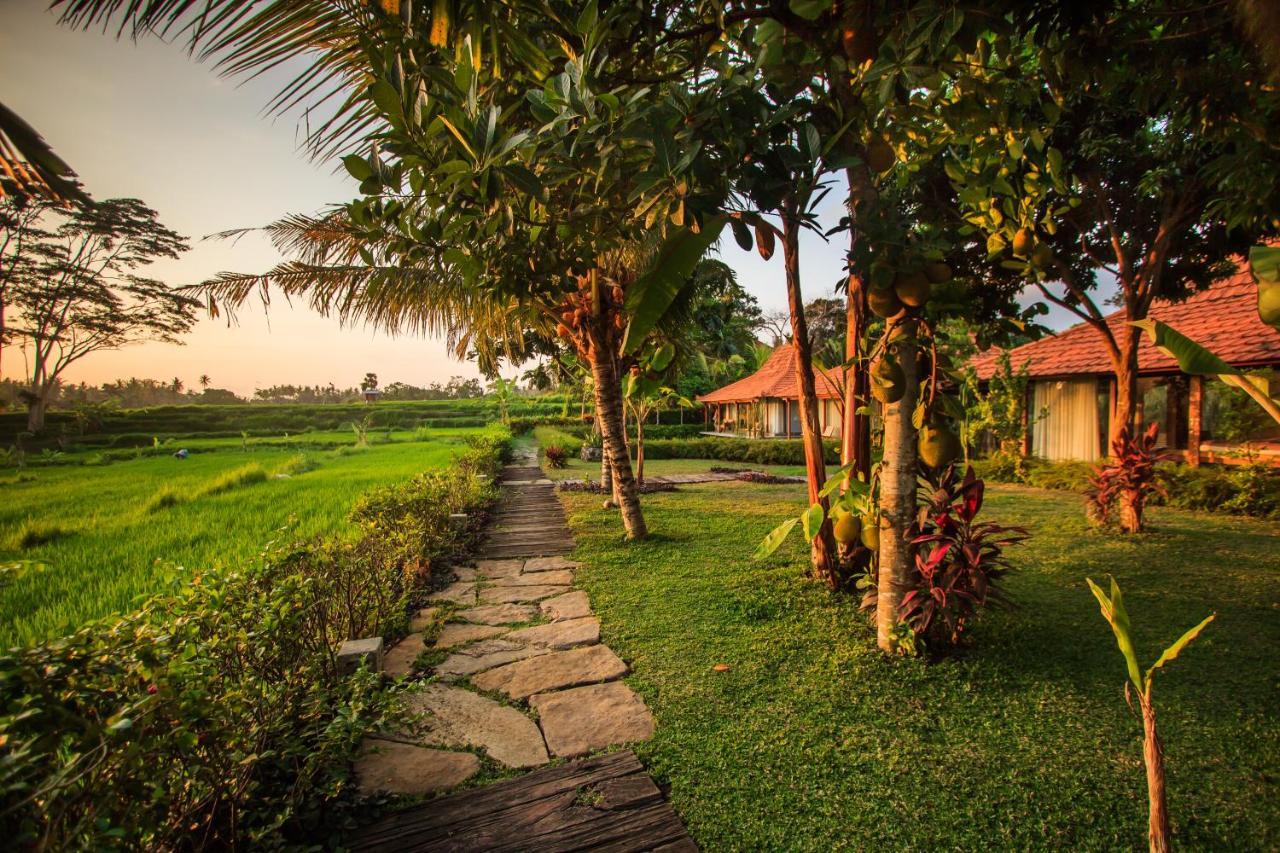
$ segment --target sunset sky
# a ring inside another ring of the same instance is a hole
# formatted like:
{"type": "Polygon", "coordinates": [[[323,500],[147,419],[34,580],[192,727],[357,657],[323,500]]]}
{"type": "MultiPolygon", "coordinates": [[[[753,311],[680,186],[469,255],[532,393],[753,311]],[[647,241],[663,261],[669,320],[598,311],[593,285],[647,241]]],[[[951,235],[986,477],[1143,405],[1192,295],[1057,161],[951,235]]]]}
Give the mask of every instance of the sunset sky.
{"type": "MultiPolygon", "coordinates": [[[[197,64],[179,47],[153,39],[138,43],[58,27],[41,0],[0,0],[0,75],[5,103],[34,125],[79,174],[91,194],[98,198],[136,196],[158,211],[162,222],[192,239],[193,248],[179,260],[155,264],[146,273],[174,285],[196,283],[219,271],[257,272],[267,269],[280,258],[264,238],[251,234],[234,244],[200,238],[230,228],[262,225],[291,212],[315,212],[329,203],[346,201],[358,194],[355,182],[328,163],[313,163],[298,149],[297,116],[270,117],[262,109],[281,84],[281,74],[247,82],[218,77],[208,65],[197,64]]],[[[422,386],[455,375],[478,376],[474,365],[450,358],[442,341],[392,337],[364,328],[345,328],[310,311],[276,300],[267,315],[255,304],[240,312],[237,326],[204,317],[184,345],[145,344],[91,356],[67,372],[68,381],[93,383],[134,376],[167,380],[177,377],[192,387],[201,374],[209,374],[214,385],[247,394],[259,387],[282,383],[356,385],[367,370],[376,372],[384,384],[395,380],[422,386]]],[[[767,264],[728,240],[722,255],[767,311],[786,307],[781,256],[767,264]]],[[[802,256],[806,299],[830,294],[842,274],[842,240],[830,244],[808,234],[802,256]]],[[[23,361],[16,350],[4,359],[6,377],[20,373],[23,361]]],[[[824,203],[831,225],[839,219],[839,191],[824,203]]]]}

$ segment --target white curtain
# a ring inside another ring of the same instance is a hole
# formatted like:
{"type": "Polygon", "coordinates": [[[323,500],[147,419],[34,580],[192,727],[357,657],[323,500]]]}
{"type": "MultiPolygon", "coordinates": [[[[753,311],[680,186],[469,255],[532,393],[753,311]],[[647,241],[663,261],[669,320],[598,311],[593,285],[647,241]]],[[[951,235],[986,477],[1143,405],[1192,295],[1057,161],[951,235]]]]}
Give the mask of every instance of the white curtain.
{"type": "Polygon", "coordinates": [[[1033,418],[1047,409],[1047,416],[1033,423],[1033,454],[1049,460],[1077,460],[1092,461],[1099,458],[1099,431],[1097,389],[1096,380],[1091,377],[1086,379],[1037,381],[1033,382],[1033,418]]]}

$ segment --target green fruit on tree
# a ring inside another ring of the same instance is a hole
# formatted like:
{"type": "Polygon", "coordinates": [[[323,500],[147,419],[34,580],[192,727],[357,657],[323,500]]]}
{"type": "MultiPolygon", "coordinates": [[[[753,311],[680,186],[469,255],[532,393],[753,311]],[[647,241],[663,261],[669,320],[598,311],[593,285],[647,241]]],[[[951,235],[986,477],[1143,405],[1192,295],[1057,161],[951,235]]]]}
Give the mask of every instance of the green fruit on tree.
{"type": "Polygon", "coordinates": [[[885,404],[892,404],[901,400],[905,393],[906,387],[905,374],[901,366],[892,357],[886,356],[880,359],[872,366],[871,373],[870,391],[875,398],[885,404]]]}
{"type": "Polygon", "coordinates": [[[1038,269],[1043,271],[1048,269],[1054,260],[1054,253],[1047,243],[1042,242],[1038,242],[1032,252],[1031,259],[1032,264],[1038,269]]]}
{"type": "Polygon", "coordinates": [[[867,516],[862,519],[861,526],[860,536],[862,544],[871,551],[879,551],[879,529],[877,521],[873,516],[867,516]]]}
{"type": "Polygon", "coordinates": [[[882,138],[877,137],[869,141],[866,148],[866,160],[870,169],[877,174],[888,171],[896,162],[896,156],[891,146],[882,138]]]}
{"type": "Polygon", "coordinates": [[[895,316],[903,310],[903,306],[896,293],[892,288],[880,289],[872,288],[867,293],[867,300],[868,306],[872,313],[881,318],[885,319],[895,316]]]}
{"type": "Polygon", "coordinates": [[[1267,324],[1280,329],[1280,282],[1260,282],[1258,286],[1258,310],[1260,318],[1267,324]]]}
{"type": "Polygon", "coordinates": [[[876,260],[870,265],[869,276],[869,282],[871,289],[887,289],[891,287],[894,279],[894,271],[892,267],[888,262],[881,260],[876,260]]]}
{"type": "Polygon", "coordinates": [[[924,274],[932,284],[941,284],[950,280],[953,274],[949,265],[942,262],[932,262],[925,265],[924,270],[924,274]]]}
{"type": "Polygon", "coordinates": [[[859,539],[861,528],[861,520],[851,512],[847,512],[839,517],[834,526],[834,537],[842,545],[851,545],[859,539]]]}
{"type": "Polygon", "coordinates": [[[928,301],[931,291],[931,282],[924,273],[920,272],[899,274],[894,281],[894,291],[901,302],[910,307],[921,307],[928,301]]]}
{"type": "Polygon", "coordinates": [[[1027,257],[1032,251],[1035,246],[1035,238],[1034,233],[1029,227],[1022,227],[1015,235],[1012,244],[1012,250],[1015,255],[1022,257],[1027,257]]]}
{"type": "Polygon", "coordinates": [[[963,451],[958,435],[943,423],[933,422],[925,425],[918,433],[918,451],[921,462],[932,468],[943,468],[960,457],[963,451]]]}

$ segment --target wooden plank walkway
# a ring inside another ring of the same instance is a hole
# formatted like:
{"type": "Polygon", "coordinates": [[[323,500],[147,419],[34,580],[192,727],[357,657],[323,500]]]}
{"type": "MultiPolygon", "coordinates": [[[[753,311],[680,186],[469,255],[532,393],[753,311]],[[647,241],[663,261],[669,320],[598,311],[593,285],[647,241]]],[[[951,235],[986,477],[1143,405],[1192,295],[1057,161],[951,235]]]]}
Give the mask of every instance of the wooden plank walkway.
{"type": "Polygon", "coordinates": [[[512,780],[447,796],[385,817],[366,828],[351,849],[371,853],[422,851],[592,851],[684,853],[698,850],[682,824],[632,751],[626,750],[541,770],[512,780]]]}
{"type": "Polygon", "coordinates": [[[573,540],[553,484],[538,466],[525,463],[506,466],[502,472],[503,495],[492,519],[479,556],[486,559],[526,558],[568,554],[573,548],[573,540]]]}

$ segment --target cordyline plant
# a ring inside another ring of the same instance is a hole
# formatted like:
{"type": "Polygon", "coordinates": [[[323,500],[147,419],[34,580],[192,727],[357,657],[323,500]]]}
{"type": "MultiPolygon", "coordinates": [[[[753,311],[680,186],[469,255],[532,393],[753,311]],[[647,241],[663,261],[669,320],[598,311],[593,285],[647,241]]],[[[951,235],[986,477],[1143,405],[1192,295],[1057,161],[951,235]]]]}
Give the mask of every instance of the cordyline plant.
{"type": "Polygon", "coordinates": [[[1104,523],[1110,516],[1118,502],[1120,531],[1127,533],[1141,532],[1143,524],[1143,512],[1148,495],[1163,491],[1155,478],[1156,445],[1159,425],[1153,422],[1139,437],[1133,439],[1128,428],[1122,428],[1112,443],[1112,454],[1108,463],[1097,467],[1091,481],[1091,503],[1095,518],[1104,523]]]}
{"type": "Polygon", "coordinates": [[[902,597],[900,615],[927,648],[937,649],[958,644],[968,624],[983,606],[1011,603],[997,582],[1011,569],[1003,550],[1028,538],[1025,528],[975,521],[984,500],[984,482],[976,477],[972,466],[968,467],[963,478],[958,480],[956,468],[952,465],[942,477],[928,505],[921,508],[919,524],[920,534],[913,539],[915,562],[910,591],[902,597]]]}
{"type": "Polygon", "coordinates": [[[1163,652],[1153,665],[1142,674],[1130,632],[1130,621],[1124,605],[1121,591],[1115,579],[1111,577],[1109,594],[1090,579],[1085,579],[1100,605],[1102,615],[1112,627],[1119,648],[1125,659],[1129,678],[1125,686],[1125,695],[1132,708],[1131,688],[1137,691],[1144,728],[1144,760],[1147,772],[1149,803],[1149,849],[1154,853],[1165,853],[1170,850],[1168,813],[1166,801],[1163,750],[1157,731],[1156,716],[1152,700],[1153,679],[1157,670],[1177,658],[1182,651],[1217,616],[1213,613],[1184,634],[1163,652]]]}

